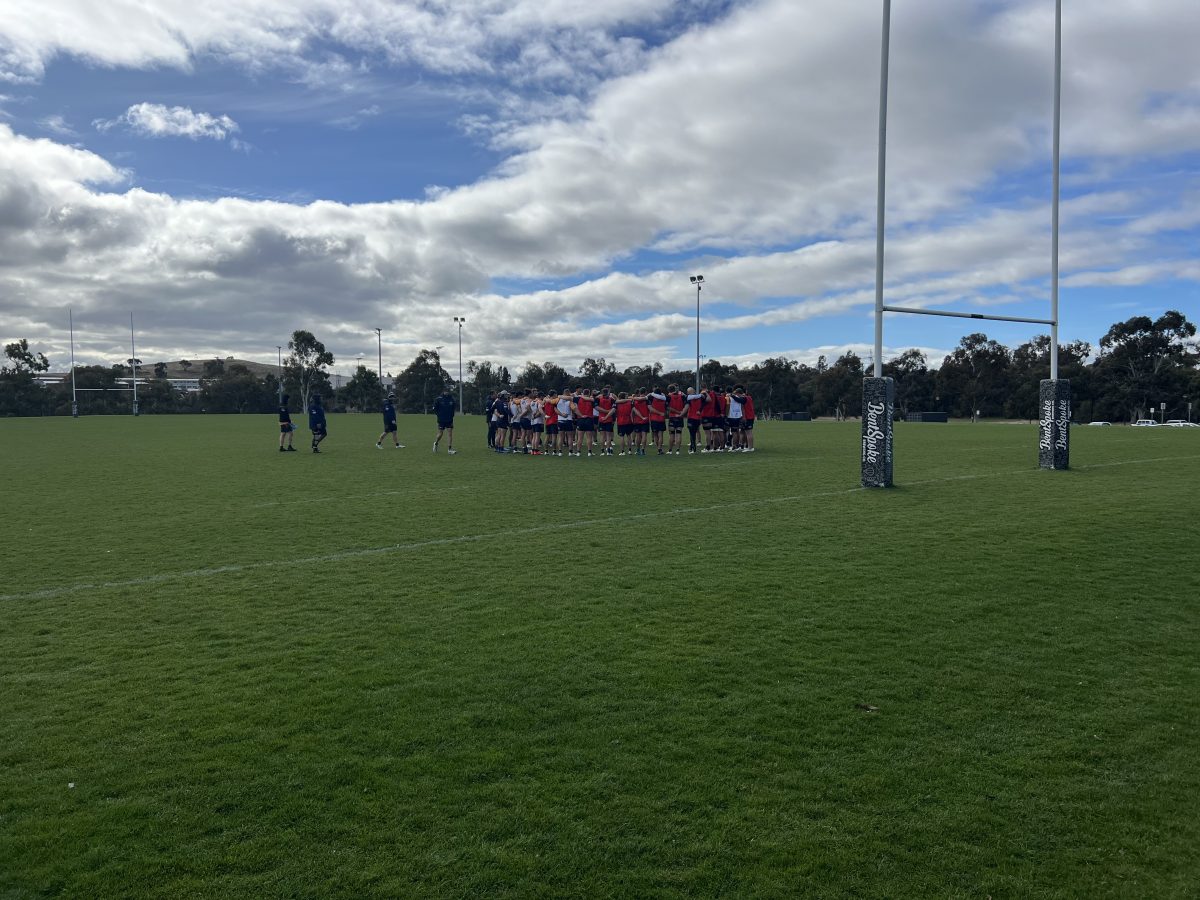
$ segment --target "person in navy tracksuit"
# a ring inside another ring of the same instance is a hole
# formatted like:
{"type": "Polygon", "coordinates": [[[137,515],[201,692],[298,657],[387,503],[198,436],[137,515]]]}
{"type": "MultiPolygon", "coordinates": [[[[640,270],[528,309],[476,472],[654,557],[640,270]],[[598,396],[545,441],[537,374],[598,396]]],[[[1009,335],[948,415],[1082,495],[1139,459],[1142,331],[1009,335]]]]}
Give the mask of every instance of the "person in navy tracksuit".
{"type": "Polygon", "coordinates": [[[398,439],[397,415],[394,404],[395,396],[389,393],[382,407],[384,430],[377,441],[376,447],[382,450],[384,438],[391,433],[396,449],[403,449],[405,445],[401,444],[398,439]]]}
{"type": "Polygon", "coordinates": [[[319,394],[314,393],[311,398],[308,411],[309,427],[312,434],[312,453],[320,453],[318,445],[327,437],[326,415],[319,394]]]}

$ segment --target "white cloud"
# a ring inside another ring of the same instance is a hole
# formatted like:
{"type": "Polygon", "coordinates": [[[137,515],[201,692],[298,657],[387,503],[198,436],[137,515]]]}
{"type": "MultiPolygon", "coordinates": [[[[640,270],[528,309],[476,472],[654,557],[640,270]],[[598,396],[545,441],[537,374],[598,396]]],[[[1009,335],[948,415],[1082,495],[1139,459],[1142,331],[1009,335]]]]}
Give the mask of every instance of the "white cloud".
{"type": "MultiPolygon", "coordinates": [[[[51,4],[50,18],[62,28],[0,24],[10,71],[32,78],[56,53],[73,53],[109,65],[188,65],[198,52],[279,62],[302,60],[318,39],[449,72],[483,73],[514,85],[507,105],[479,125],[508,156],[490,176],[457,189],[432,189],[424,202],[298,204],[229,198],[201,202],[119,187],[124,174],[95,154],[0,131],[0,291],[6,299],[0,331],[71,302],[86,317],[118,306],[153,312],[147,352],[254,352],[301,324],[321,334],[340,356],[363,349],[363,331],[388,322],[395,358],[444,342],[450,315],[468,315],[468,355],[519,365],[528,358],[572,364],[591,354],[630,364],[676,355],[690,333],[693,295],[672,265],[630,276],[610,268],[643,249],[700,254],[707,277],[705,333],[771,329],[820,317],[866,312],[872,299],[878,9],[870,4],[760,0],[649,52],[622,44],[621,25],[658,22],[671,5],[657,1],[437,4],[251,3],[157,8],[117,37],[100,11],[124,8],[51,4]],[[529,105],[521,86],[572,78],[563,63],[583,60],[588,86],[529,105]],[[493,287],[500,277],[555,285],[504,295],[493,287]]],[[[916,306],[1000,304],[1044,308],[1048,255],[1047,188],[1019,186],[989,213],[975,205],[1009,175],[1047,166],[1050,35],[1042,3],[972,5],[942,0],[914,0],[897,11],[891,100],[888,297],[916,306]]],[[[1110,3],[1098,14],[1069,14],[1065,151],[1079,165],[1200,149],[1200,130],[1188,127],[1200,23],[1180,0],[1110,3]],[[1135,34],[1141,51],[1115,46],[1135,34]]],[[[1098,178],[1074,183],[1064,210],[1063,282],[1196,276],[1183,252],[1174,257],[1153,244],[1154,234],[1194,217],[1184,204],[1173,221],[1139,190],[1107,191],[1098,178]]],[[[147,134],[238,140],[232,118],[140,103],[114,121],[147,134]]],[[[354,66],[325,56],[323,74],[337,80],[354,66]]]]}
{"type": "Polygon", "coordinates": [[[186,107],[178,106],[167,107],[161,104],[142,102],[129,107],[123,115],[111,120],[98,119],[93,124],[103,132],[123,125],[138,135],[150,137],[186,137],[192,139],[205,138],[223,140],[239,130],[237,123],[227,115],[216,116],[203,112],[196,112],[186,107]]]}
{"type": "Polygon", "coordinates": [[[336,127],[355,130],[368,120],[379,116],[382,110],[378,104],[373,104],[369,106],[361,108],[350,114],[333,119],[330,123],[336,127]]]}
{"type": "Polygon", "coordinates": [[[37,123],[40,127],[47,131],[62,137],[73,137],[77,134],[72,127],[68,124],[63,116],[59,114],[54,114],[41,118],[37,123]]]}

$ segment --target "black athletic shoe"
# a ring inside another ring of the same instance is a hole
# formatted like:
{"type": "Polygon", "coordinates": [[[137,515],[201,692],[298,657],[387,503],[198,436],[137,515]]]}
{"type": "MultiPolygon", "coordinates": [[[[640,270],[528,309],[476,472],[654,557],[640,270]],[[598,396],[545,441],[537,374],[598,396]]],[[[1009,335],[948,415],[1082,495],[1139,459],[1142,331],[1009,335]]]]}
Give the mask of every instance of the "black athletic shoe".
{"type": "Polygon", "coordinates": [[[296,452],[295,447],[290,445],[285,449],[289,452],[296,452]]]}
{"type": "Polygon", "coordinates": [[[281,446],[280,448],[279,446],[279,452],[286,452],[285,448],[281,446]]]}
{"type": "Polygon", "coordinates": [[[319,453],[321,452],[318,447],[314,446],[313,448],[312,446],[312,451],[314,454],[319,453]]]}

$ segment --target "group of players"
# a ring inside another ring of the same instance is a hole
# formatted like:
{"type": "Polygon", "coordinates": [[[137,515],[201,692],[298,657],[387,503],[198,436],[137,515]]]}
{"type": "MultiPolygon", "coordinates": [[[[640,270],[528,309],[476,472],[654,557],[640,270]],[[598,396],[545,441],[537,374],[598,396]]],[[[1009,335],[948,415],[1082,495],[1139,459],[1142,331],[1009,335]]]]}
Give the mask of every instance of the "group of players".
{"type": "Polygon", "coordinates": [[[683,433],[686,426],[688,437],[687,453],[754,452],[755,404],[742,385],[683,391],[673,383],[664,389],[614,393],[608,388],[543,393],[536,389],[518,389],[489,396],[485,409],[488,420],[488,444],[496,452],[564,456],[645,456],[651,446],[658,455],[680,455],[684,445],[683,433]]]}
{"type": "MultiPolygon", "coordinates": [[[[433,403],[433,410],[437,420],[437,432],[432,445],[433,452],[437,454],[442,437],[448,434],[447,454],[454,455],[458,452],[453,447],[455,402],[448,387],[433,403]]],[[[311,453],[320,453],[319,445],[328,437],[326,414],[319,394],[313,393],[310,398],[308,406],[308,418],[311,435],[311,453]]],[[[376,442],[376,448],[383,449],[383,441],[390,436],[395,449],[402,449],[406,446],[400,443],[398,435],[397,412],[395,408],[395,394],[389,393],[382,404],[383,430],[376,442]]],[[[280,431],[279,452],[295,452],[293,437],[296,428],[291,419],[288,395],[281,395],[278,411],[280,431]]]]}

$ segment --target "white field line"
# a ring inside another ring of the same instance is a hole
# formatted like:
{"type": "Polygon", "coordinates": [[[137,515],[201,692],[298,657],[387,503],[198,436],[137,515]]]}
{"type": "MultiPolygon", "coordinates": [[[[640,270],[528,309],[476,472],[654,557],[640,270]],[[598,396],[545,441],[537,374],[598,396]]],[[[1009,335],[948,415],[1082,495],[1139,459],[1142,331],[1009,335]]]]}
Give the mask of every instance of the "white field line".
{"type": "Polygon", "coordinates": [[[335,502],[356,499],[367,499],[386,496],[416,496],[431,493],[438,493],[467,490],[471,486],[455,486],[445,487],[423,486],[427,489],[415,489],[380,491],[357,494],[344,494],[330,497],[308,498],[268,501],[250,504],[250,508],[258,509],[290,505],[335,502]]]}
{"type": "MultiPolygon", "coordinates": [[[[84,592],[146,586],[180,580],[191,580],[253,571],[338,562],[349,559],[381,556],[434,547],[478,542],[494,538],[512,538],[570,529],[621,524],[680,515],[716,512],[761,505],[768,505],[828,497],[843,496],[877,490],[859,487],[774,497],[749,499],[705,506],[680,507],[664,510],[548,524],[349,550],[284,560],[271,560],[209,567],[183,571],[162,573],[118,581],[79,583],[21,593],[0,595],[0,602],[49,599],[84,592]]],[[[1018,470],[942,477],[904,483],[918,486],[997,477],[1040,473],[1040,469],[1027,467],[1018,470]]],[[[1200,459],[1200,455],[1175,457],[1161,457],[1077,466],[1076,471],[1152,463],[1200,459]]]]}

